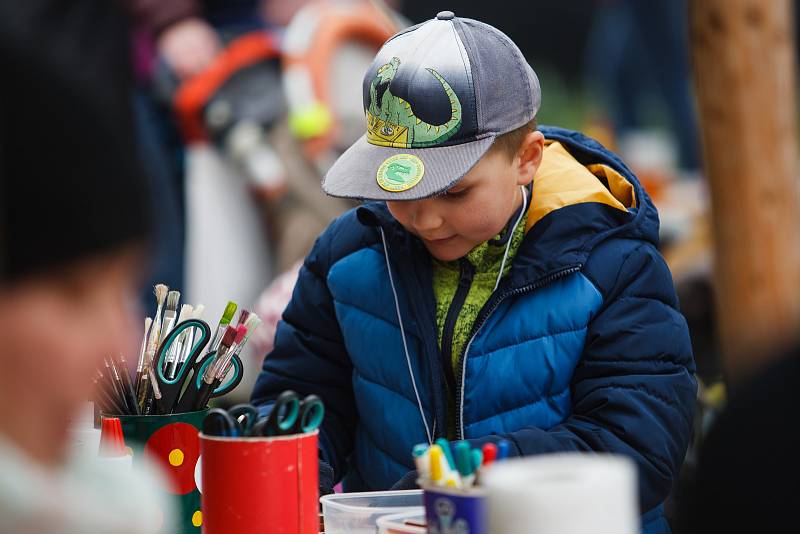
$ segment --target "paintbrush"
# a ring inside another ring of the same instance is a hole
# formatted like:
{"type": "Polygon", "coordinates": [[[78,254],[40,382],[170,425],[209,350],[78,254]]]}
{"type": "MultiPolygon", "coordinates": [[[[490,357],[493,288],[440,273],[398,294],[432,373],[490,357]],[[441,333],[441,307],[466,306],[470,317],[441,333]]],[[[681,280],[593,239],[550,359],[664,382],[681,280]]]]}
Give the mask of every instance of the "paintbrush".
{"type": "Polygon", "coordinates": [[[96,401],[100,406],[103,413],[107,415],[121,415],[124,411],[119,405],[113,395],[110,395],[103,385],[101,379],[93,378],[94,388],[94,397],[96,401]]]}
{"type": "MultiPolygon", "coordinates": [[[[195,335],[196,329],[190,329],[187,334],[187,338],[184,343],[183,352],[180,356],[178,365],[182,364],[190,355],[193,349],[195,335]]],[[[205,307],[203,304],[199,304],[195,307],[191,318],[199,320],[203,320],[203,314],[205,307]]]]}
{"type": "MultiPolygon", "coordinates": [[[[189,332],[193,328],[186,328],[180,333],[175,341],[174,345],[171,346],[166,358],[166,377],[171,380],[175,378],[180,356],[183,352],[183,347],[187,339],[189,332]]],[[[181,305],[181,310],[176,323],[180,324],[190,318],[193,312],[193,307],[188,304],[181,305]]]]}
{"type": "Polygon", "coordinates": [[[167,295],[169,291],[168,287],[163,284],[158,284],[153,287],[157,303],[157,309],[148,336],[145,352],[145,357],[143,369],[143,374],[150,375],[147,380],[143,380],[143,391],[140,392],[140,400],[143,414],[149,415],[150,408],[152,403],[152,388],[158,386],[152,378],[151,369],[152,363],[159,344],[161,326],[162,312],[167,295]]]}
{"type": "Polygon", "coordinates": [[[125,409],[123,414],[127,414],[131,408],[127,406],[126,397],[124,391],[124,387],[121,380],[122,380],[113,364],[113,361],[108,358],[104,358],[104,363],[106,370],[105,374],[113,388],[115,398],[120,401],[120,405],[124,407],[125,409]]]}
{"type": "Polygon", "coordinates": [[[195,399],[193,409],[198,410],[203,409],[207,404],[215,387],[217,367],[218,363],[222,360],[236,339],[237,329],[232,326],[228,325],[222,338],[215,356],[215,360],[208,366],[202,376],[201,382],[201,386],[195,399]]]}
{"type": "MultiPolygon", "coordinates": [[[[113,382],[109,380],[109,375],[98,369],[96,371],[97,375],[96,379],[96,383],[104,394],[114,402],[115,408],[117,408],[121,399],[119,399],[115,388],[113,382]]],[[[119,407],[118,411],[108,413],[122,413],[123,410],[119,407]]]]}
{"type": "Polygon", "coordinates": [[[145,320],[144,329],[137,363],[135,384],[137,397],[139,397],[141,393],[142,383],[145,372],[144,365],[145,367],[145,356],[148,332],[153,321],[149,316],[145,320]]]}
{"type": "MultiPolygon", "coordinates": [[[[245,335],[241,340],[233,349],[233,355],[239,356],[247,342],[252,334],[262,323],[261,319],[255,313],[250,313],[246,320],[244,325],[245,329],[245,335]]],[[[223,367],[222,366],[216,376],[221,380],[227,375],[231,365],[232,355],[223,367]]]]}
{"type": "Polygon", "coordinates": [[[236,333],[233,342],[227,350],[223,354],[221,346],[217,359],[209,367],[213,367],[210,371],[218,382],[224,378],[223,369],[226,372],[236,351],[239,349],[247,333],[247,328],[243,325],[238,325],[236,328],[236,333]]]}
{"type": "Polygon", "coordinates": [[[159,338],[159,344],[163,341],[174,327],[177,316],[177,311],[181,293],[175,290],[173,290],[168,292],[164,314],[163,321],[159,338]]]}
{"type": "Polygon", "coordinates": [[[202,320],[202,317],[205,307],[203,304],[198,304],[198,305],[194,307],[194,311],[192,315],[192,318],[202,320]]]}
{"type": "Polygon", "coordinates": [[[226,331],[237,309],[237,305],[234,301],[229,301],[219,322],[217,329],[211,342],[208,346],[206,353],[218,349],[222,336],[226,331]]]}
{"type": "Polygon", "coordinates": [[[154,345],[157,347],[160,337],[162,318],[162,312],[166,297],[169,291],[168,286],[161,284],[154,285],[154,292],[157,302],[157,309],[154,318],[148,341],[148,349],[154,345]]]}
{"type": "MultiPolygon", "coordinates": [[[[116,364],[115,370],[119,373],[121,377],[126,400],[132,415],[140,415],[140,411],[138,405],[127,362],[123,354],[119,354],[116,364]]],[[[111,359],[113,368],[115,363],[112,355],[111,359]]]]}

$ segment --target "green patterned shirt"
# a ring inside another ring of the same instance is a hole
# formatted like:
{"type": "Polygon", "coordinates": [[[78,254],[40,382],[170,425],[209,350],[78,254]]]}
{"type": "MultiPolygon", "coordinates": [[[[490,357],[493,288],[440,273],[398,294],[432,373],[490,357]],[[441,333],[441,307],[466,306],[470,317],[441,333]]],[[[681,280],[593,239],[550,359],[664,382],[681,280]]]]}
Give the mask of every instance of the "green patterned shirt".
{"type": "MultiPolygon", "coordinates": [[[[474,274],[465,300],[460,309],[453,312],[458,314],[452,332],[451,364],[453,368],[454,376],[458,378],[460,357],[479,313],[493,292],[507,243],[506,236],[507,228],[491,240],[478,245],[465,256],[473,268],[474,274]]],[[[452,304],[458,290],[461,270],[459,260],[445,262],[433,259],[433,286],[436,303],[436,316],[439,347],[442,348],[445,323],[452,304]]],[[[503,275],[507,274],[511,267],[512,261],[524,237],[527,215],[527,210],[514,230],[511,240],[511,244],[503,275]]],[[[452,440],[455,436],[455,391],[450,391],[448,397],[448,437],[452,440]]]]}

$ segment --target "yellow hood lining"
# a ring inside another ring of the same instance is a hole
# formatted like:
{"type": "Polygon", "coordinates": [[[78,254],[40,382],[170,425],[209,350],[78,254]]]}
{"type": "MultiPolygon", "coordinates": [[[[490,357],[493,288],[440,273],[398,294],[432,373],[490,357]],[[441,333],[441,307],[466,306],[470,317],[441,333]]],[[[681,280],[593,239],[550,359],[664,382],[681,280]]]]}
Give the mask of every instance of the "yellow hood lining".
{"type": "Polygon", "coordinates": [[[636,207],[636,198],[634,186],[619,173],[609,166],[604,164],[581,165],[559,142],[547,140],[545,144],[542,161],[533,181],[533,196],[526,223],[526,231],[530,230],[536,223],[550,213],[567,206],[583,203],[602,203],[625,212],[636,207]]]}

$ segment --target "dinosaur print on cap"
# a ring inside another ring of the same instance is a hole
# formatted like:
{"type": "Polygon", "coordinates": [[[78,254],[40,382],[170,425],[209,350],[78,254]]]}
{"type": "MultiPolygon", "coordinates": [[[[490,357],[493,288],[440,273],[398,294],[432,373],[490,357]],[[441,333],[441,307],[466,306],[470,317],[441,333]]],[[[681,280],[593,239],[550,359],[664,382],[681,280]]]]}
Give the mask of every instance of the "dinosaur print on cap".
{"type": "Polygon", "coordinates": [[[411,104],[405,100],[392,94],[388,86],[393,79],[400,65],[400,59],[394,56],[390,61],[379,68],[369,87],[369,106],[367,112],[368,129],[367,138],[368,142],[375,145],[399,148],[420,148],[438,145],[452,137],[462,125],[462,107],[458,97],[448,82],[435,70],[431,68],[425,69],[439,82],[450,102],[450,118],[445,123],[436,125],[425,122],[416,116],[411,104]]]}

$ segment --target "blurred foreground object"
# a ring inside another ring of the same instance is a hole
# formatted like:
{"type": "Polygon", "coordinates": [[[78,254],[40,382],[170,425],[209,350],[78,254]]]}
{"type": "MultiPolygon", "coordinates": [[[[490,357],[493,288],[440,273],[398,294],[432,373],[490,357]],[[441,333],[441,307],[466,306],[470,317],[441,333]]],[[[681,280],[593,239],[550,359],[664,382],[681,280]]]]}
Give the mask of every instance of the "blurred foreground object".
{"type": "Polygon", "coordinates": [[[793,353],[774,363],[767,364],[765,370],[734,391],[726,408],[718,417],[700,451],[698,471],[680,509],[678,534],[721,532],[776,532],[789,531],[795,522],[800,499],[800,479],[796,476],[800,468],[800,436],[794,427],[800,380],[800,353],[796,348],[793,353]]]}
{"type": "Polygon", "coordinates": [[[98,458],[89,415],[82,429],[70,423],[85,410],[91,387],[91,372],[105,356],[127,350],[136,341],[125,336],[143,262],[142,253],[151,227],[146,182],[137,164],[126,19],[106,0],[57,1],[32,0],[24,2],[0,2],[0,70],[6,74],[0,87],[0,232],[5,235],[3,255],[7,259],[0,274],[0,457],[0,533],[155,533],[161,527],[170,532],[170,502],[160,502],[154,492],[159,478],[121,468],[116,459],[98,458]],[[85,439],[83,447],[69,447],[76,439],[85,439]]]}
{"type": "Polygon", "coordinates": [[[750,373],[773,353],[790,343],[800,324],[800,200],[797,187],[796,84],[793,27],[793,3],[789,0],[758,3],[741,0],[697,0],[690,3],[690,31],[705,157],[705,171],[711,187],[715,257],[716,293],[720,335],[726,376],[735,382],[750,373]]]}

